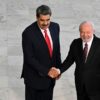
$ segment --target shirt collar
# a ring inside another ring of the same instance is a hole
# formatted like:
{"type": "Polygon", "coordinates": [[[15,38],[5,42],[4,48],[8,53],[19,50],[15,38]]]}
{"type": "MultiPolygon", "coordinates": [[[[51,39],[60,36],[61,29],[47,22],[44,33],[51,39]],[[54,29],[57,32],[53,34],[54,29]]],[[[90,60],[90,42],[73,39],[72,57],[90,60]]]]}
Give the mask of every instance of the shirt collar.
{"type": "MultiPolygon", "coordinates": [[[[40,27],[41,33],[42,31],[43,36],[45,36],[44,29],[41,29],[40,27]]],[[[49,30],[47,27],[46,31],[47,29],[47,34],[49,30]]]]}
{"type": "MultiPolygon", "coordinates": [[[[91,45],[94,37],[94,34],[89,42],[86,43],[89,45],[91,45]]],[[[83,41],[83,45],[85,45],[86,42],[83,41]]]]}

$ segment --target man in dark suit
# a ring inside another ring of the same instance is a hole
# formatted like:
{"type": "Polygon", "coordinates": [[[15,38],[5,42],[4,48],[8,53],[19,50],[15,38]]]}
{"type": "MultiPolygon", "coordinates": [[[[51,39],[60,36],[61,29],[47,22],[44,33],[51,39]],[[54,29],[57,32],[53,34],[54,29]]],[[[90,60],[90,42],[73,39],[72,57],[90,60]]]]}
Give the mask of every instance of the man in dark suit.
{"type": "MultiPolygon", "coordinates": [[[[51,10],[48,6],[44,5],[42,5],[38,7],[36,11],[36,15],[37,21],[33,23],[25,29],[22,35],[22,40],[23,56],[24,61],[23,65],[22,76],[20,77],[24,78],[25,86],[25,100],[52,100],[53,94],[53,89],[55,84],[55,80],[53,77],[53,71],[52,67],[55,66],[59,67],[61,63],[60,54],[59,34],[60,29],[58,24],[50,21],[51,14],[51,10]]],[[[56,74],[59,72],[55,73],[56,74]]]]}
{"type": "Polygon", "coordinates": [[[84,22],[82,22],[79,27],[80,34],[80,38],[73,40],[73,42],[71,44],[70,49],[68,55],[64,61],[61,68],[60,69],[61,73],[65,71],[75,62],[76,66],[75,71],[75,82],[77,94],[77,100],[100,100],[100,39],[94,35],[94,27],[92,23],[93,22],[86,21],[84,22]]]}

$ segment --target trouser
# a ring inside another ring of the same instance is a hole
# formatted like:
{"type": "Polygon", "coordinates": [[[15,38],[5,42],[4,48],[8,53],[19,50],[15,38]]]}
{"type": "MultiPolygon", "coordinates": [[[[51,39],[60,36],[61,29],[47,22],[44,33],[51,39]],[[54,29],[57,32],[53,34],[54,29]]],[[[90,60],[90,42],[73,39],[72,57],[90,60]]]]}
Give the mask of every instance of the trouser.
{"type": "Polygon", "coordinates": [[[29,86],[25,86],[25,100],[52,100],[53,98],[53,87],[49,87],[48,89],[40,90],[35,89],[29,86]]]}
{"type": "MultiPolygon", "coordinates": [[[[81,94],[77,94],[77,100],[100,100],[100,93],[95,94],[97,93],[93,94],[91,94],[87,93],[85,86],[83,88],[83,92],[81,94]]],[[[78,93],[79,93],[79,92],[78,91],[78,93]]]]}

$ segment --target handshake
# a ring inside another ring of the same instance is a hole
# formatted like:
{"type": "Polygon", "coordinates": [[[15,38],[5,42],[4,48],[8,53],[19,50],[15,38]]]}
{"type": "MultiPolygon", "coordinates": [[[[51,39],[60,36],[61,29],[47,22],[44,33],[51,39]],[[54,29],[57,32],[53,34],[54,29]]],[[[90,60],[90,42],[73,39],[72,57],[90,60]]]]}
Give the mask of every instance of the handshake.
{"type": "Polygon", "coordinates": [[[53,78],[58,79],[60,75],[60,70],[54,67],[53,67],[49,70],[48,75],[49,77],[53,78]]]}

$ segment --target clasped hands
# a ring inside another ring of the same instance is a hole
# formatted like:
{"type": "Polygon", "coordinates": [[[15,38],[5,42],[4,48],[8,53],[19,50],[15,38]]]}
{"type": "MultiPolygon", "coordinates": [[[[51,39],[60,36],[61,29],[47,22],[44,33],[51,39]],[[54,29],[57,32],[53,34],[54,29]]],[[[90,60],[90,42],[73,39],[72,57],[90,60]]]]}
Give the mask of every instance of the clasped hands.
{"type": "Polygon", "coordinates": [[[60,75],[60,70],[54,67],[53,67],[49,70],[48,75],[48,76],[52,78],[56,78],[57,79],[60,75]]]}

